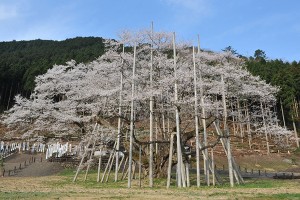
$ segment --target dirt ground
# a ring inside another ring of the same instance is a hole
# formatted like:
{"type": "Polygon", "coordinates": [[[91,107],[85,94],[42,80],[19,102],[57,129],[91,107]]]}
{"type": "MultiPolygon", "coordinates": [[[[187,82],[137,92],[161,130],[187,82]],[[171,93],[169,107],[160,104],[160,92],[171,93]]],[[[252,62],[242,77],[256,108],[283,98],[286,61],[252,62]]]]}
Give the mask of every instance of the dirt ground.
{"type": "Polygon", "coordinates": [[[5,159],[5,164],[4,168],[5,170],[5,174],[3,175],[7,176],[10,169],[11,171],[11,176],[20,177],[36,177],[54,175],[60,172],[64,169],[61,165],[60,163],[50,162],[47,161],[44,154],[33,154],[21,153],[17,153],[8,158],[5,159]],[[13,169],[17,169],[16,171],[13,169]],[[21,170],[20,168],[21,165],[21,170]]]}
{"type": "MultiPolygon", "coordinates": [[[[49,162],[45,159],[45,155],[43,154],[17,153],[10,157],[5,159],[5,176],[8,175],[8,171],[11,170],[11,176],[22,177],[34,177],[54,175],[64,170],[64,168],[61,163],[55,162],[49,162]],[[14,171],[15,167],[17,169],[15,174],[14,171]],[[21,170],[19,169],[21,164],[21,170]]],[[[266,155],[257,155],[252,155],[234,157],[237,163],[242,171],[243,172],[246,167],[248,171],[255,170],[255,171],[260,170],[270,172],[293,172],[300,173],[300,157],[298,156],[285,154],[285,155],[276,154],[266,155]]],[[[224,156],[215,155],[215,164],[218,170],[224,167],[227,169],[227,158],[224,156]]],[[[195,168],[194,164],[192,164],[191,167],[195,168]]],[[[203,166],[200,167],[203,169],[203,166]]]]}

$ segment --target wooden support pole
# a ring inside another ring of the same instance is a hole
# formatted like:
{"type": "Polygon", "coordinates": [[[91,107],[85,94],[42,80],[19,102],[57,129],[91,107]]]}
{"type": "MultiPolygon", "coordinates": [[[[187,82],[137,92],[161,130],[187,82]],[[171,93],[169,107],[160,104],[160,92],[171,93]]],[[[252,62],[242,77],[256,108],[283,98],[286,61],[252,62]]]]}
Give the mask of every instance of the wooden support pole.
{"type": "Polygon", "coordinates": [[[179,153],[181,153],[181,157],[180,155],[181,161],[180,160],[181,164],[181,171],[182,181],[182,185],[183,187],[187,187],[187,185],[186,180],[187,180],[185,168],[185,163],[183,161],[182,155],[182,151],[179,153]]]}
{"type": "MultiPolygon", "coordinates": [[[[111,162],[113,162],[114,155],[115,153],[113,149],[113,152],[111,152],[107,163],[101,179],[101,184],[103,182],[107,172],[109,168],[111,162]]],[[[113,148],[114,150],[116,146],[116,142],[115,141],[113,148]]]]}
{"type": "Polygon", "coordinates": [[[190,181],[189,168],[189,164],[187,161],[185,164],[186,169],[185,167],[186,175],[187,187],[190,187],[190,181]]]}
{"type": "Polygon", "coordinates": [[[252,147],[252,138],[251,131],[250,116],[249,111],[247,103],[245,103],[246,110],[247,122],[248,139],[249,148],[251,149],[252,147]]]}
{"type": "Polygon", "coordinates": [[[135,68],[136,62],[135,64],[136,58],[136,44],[134,44],[134,49],[133,66],[132,84],[131,99],[131,109],[130,126],[130,138],[129,161],[128,178],[128,188],[131,188],[132,167],[132,163],[133,145],[133,141],[134,123],[134,103],[135,79],[135,68]]]}
{"type": "Polygon", "coordinates": [[[194,75],[194,99],[195,97],[194,104],[195,120],[195,124],[196,138],[195,136],[196,144],[196,173],[197,187],[200,187],[200,152],[198,147],[199,145],[199,127],[198,110],[198,105],[197,88],[197,80],[196,69],[195,52],[194,45],[193,48],[193,57],[194,75]]]}
{"type": "MultiPolygon", "coordinates": [[[[234,158],[233,157],[231,158],[232,164],[233,172],[238,183],[239,182],[244,183],[244,181],[241,175],[238,165],[236,163],[234,158]]],[[[220,138],[222,139],[220,140],[225,152],[225,153],[228,158],[228,152],[227,143],[225,139],[224,138],[220,138]]],[[[219,126],[216,125],[216,122],[213,123],[214,125],[218,135],[221,136],[221,131],[219,127],[219,126]]],[[[224,164],[223,166],[223,172],[224,170],[224,164]]]]}
{"type": "Polygon", "coordinates": [[[126,171],[125,171],[128,160],[128,156],[127,155],[123,166],[121,180],[122,180],[126,177],[124,176],[126,171]]]}
{"type": "Polygon", "coordinates": [[[84,180],[85,182],[87,179],[88,172],[91,164],[91,163],[94,152],[96,140],[95,139],[92,147],[92,150],[91,150],[89,159],[88,164],[85,175],[84,180]]]}
{"type": "MultiPolygon", "coordinates": [[[[209,159],[209,155],[208,154],[206,158],[206,156],[204,152],[205,151],[201,151],[202,154],[204,159],[206,159],[208,162],[208,166],[211,171],[212,171],[213,167],[212,169],[212,162],[210,158],[209,159]]],[[[222,184],[222,180],[220,176],[216,170],[215,168],[214,174],[215,178],[217,182],[217,183],[222,184]]],[[[202,149],[202,147],[201,143],[199,143],[199,147],[198,148],[202,149]]],[[[224,164],[223,166],[223,172],[224,170],[224,164]]]]}
{"type": "Polygon", "coordinates": [[[134,160],[132,170],[132,179],[136,179],[136,163],[134,160]]]}
{"type": "Polygon", "coordinates": [[[262,112],[263,124],[264,128],[265,136],[267,147],[267,153],[269,156],[270,152],[269,144],[268,135],[267,128],[265,120],[265,114],[262,102],[260,102],[261,112],[262,112]]]}
{"type": "Polygon", "coordinates": [[[230,138],[229,131],[227,125],[227,109],[226,102],[225,87],[225,83],[223,75],[221,75],[222,93],[223,111],[223,117],[224,129],[225,133],[228,138],[226,140],[227,149],[228,167],[229,172],[230,186],[233,187],[234,185],[233,173],[232,164],[232,157],[231,153],[230,138]]]}
{"type": "Polygon", "coordinates": [[[106,178],[105,182],[109,182],[108,181],[112,167],[113,164],[115,159],[116,153],[115,151],[113,154],[113,157],[109,166],[109,168],[106,178]]]}
{"type": "Polygon", "coordinates": [[[294,98],[293,102],[294,100],[293,105],[292,120],[294,132],[294,134],[296,142],[297,148],[299,148],[299,140],[297,132],[297,130],[295,122],[295,117],[298,117],[298,112],[296,100],[294,98]]]}
{"type": "Polygon", "coordinates": [[[170,186],[171,175],[172,163],[173,151],[174,135],[172,132],[170,135],[170,140],[169,155],[168,166],[167,181],[167,188],[171,187],[170,186]]]}
{"type": "Polygon", "coordinates": [[[125,157],[125,156],[124,154],[119,164],[119,166],[116,166],[118,170],[118,172],[119,172],[122,165],[124,161],[125,157]]]}
{"type": "Polygon", "coordinates": [[[102,155],[102,149],[100,149],[100,154],[98,164],[98,169],[97,178],[97,182],[101,181],[100,180],[100,173],[101,169],[102,155]]]}
{"type": "Polygon", "coordinates": [[[212,172],[212,183],[214,187],[215,185],[215,181],[216,183],[215,178],[215,171],[214,156],[214,152],[212,147],[211,150],[211,158],[212,172]]]}
{"type": "Polygon", "coordinates": [[[174,95],[175,102],[175,106],[176,124],[176,129],[177,147],[177,172],[178,180],[177,178],[178,183],[177,184],[179,188],[182,187],[182,173],[181,175],[182,166],[181,147],[181,141],[180,136],[181,138],[180,131],[180,126],[179,111],[178,104],[177,106],[178,100],[178,91],[177,78],[176,53],[175,37],[175,33],[173,33],[173,50],[174,68],[174,76],[175,82],[174,89],[175,97],[174,95]]]}
{"type": "Polygon", "coordinates": [[[297,148],[299,148],[299,140],[296,127],[294,118],[294,114],[292,114],[292,120],[294,132],[295,139],[297,148]]]}
{"type": "MultiPolygon", "coordinates": [[[[83,155],[82,156],[81,160],[78,167],[75,175],[73,179],[73,182],[75,182],[77,178],[79,173],[85,157],[86,157],[89,145],[90,145],[91,139],[91,135],[88,140],[88,142],[83,155]]],[[[97,125],[98,126],[97,122],[95,125],[92,134],[96,129],[97,125]]],[[[25,167],[26,165],[26,160],[25,162],[25,167]]]]}
{"type": "MultiPolygon", "coordinates": [[[[121,135],[121,122],[122,122],[121,118],[122,112],[122,100],[123,82],[123,72],[121,72],[120,81],[120,89],[119,98],[119,102],[118,125],[117,139],[116,152],[116,156],[115,164],[116,162],[115,175],[115,182],[119,181],[118,180],[118,174],[119,156],[120,143],[121,135]]],[[[124,54],[125,48],[123,44],[123,56],[124,54]]],[[[123,58],[122,60],[122,65],[123,63],[123,58]]]]}
{"type": "Polygon", "coordinates": [[[139,146],[139,177],[138,175],[139,179],[139,187],[141,187],[141,177],[142,163],[141,156],[142,158],[142,148],[140,144],[139,146]]]}
{"type": "Polygon", "coordinates": [[[240,130],[240,136],[242,139],[242,144],[244,142],[243,137],[244,137],[242,123],[241,124],[242,118],[241,113],[240,102],[238,98],[237,97],[237,102],[238,116],[239,130],[240,128],[239,132],[240,130]]]}
{"type": "MultiPolygon", "coordinates": [[[[204,146],[206,146],[208,145],[207,140],[206,120],[206,111],[204,101],[204,90],[202,82],[202,75],[200,72],[199,76],[200,88],[200,93],[201,111],[202,115],[201,116],[202,120],[203,132],[203,142],[204,146]]],[[[204,167],[203,166],[204,170],[205,180],[208,186],[210,185],[210,176],[209,178],[210,171],[209,173],[210,168],[208,159],[209,157],[208,150],[206,149],[203,150],[205,156],[203,157],[204,167]]]]}
{"type": "Polygon", "coordinates": [[[284,112],[283,106],[282,99],[280,99],[280,104],[282,116],[284,128],[286,128],[286,124],[284,112]]]}
{"type": "MultiPolygon", "coordinates": [[[[150,98],[150,127],[149,137],[150,143],[149,148],[149,187],[153,187],[153,142],[152,144],[153,138],[153,120],[154,110],[153,112],[154,104],[154,98],[152,95],[150,98]]],[[[153,21],[151,24],[151,44],[150,61],[150,88],[153,89],[153,21]]]]}

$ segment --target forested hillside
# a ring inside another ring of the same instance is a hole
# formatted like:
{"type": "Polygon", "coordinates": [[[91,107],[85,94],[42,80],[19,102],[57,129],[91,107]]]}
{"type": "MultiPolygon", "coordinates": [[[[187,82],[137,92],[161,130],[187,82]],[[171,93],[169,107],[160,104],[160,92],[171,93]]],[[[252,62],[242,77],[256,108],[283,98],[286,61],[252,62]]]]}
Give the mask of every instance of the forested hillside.
{"type": "MultiPolygon", "coordinates": [[[[14,97],[18,93],[28,97],[34,87],[34,77],[44,73],[55,64],[63,64],[72,59],[78,63],[83,62],[85,63],[96,59],[104,53],[104,39],[99,37],[76,37],[78,38],[69,39],[62,41],[43,40],[23,41],[0,42],[0,113],[12,106],[14,97]]],[[[278,102],[277,111],[279,118],[282,118],[280,107],[280,101],[282,99],[287,125],[291,126],[292,120],[298,121],[297,107],[300,97],[300,62],[285,62],[278,59],[272,60],[268,59],[265,52],[259,49],[254,52],[254,55],[248,58],[242,56],[246,61],[246,68],[254,75],[258,75],[268,83],[275,85],[280,86],[281,90],[278,96],[278,102]]],[[[228,50],[237,52],[230,47],[228,47],[224,50],[228,50]]]]}
{"type": "Polygon", "coordinates": [[[88,62],[94,60],[104,53],[104,39],[97,37],[76,37],[78,38],[69,39],[62,41],[43,40],[23,41],[0,42],[0,113],[12,106],[14,95],[20,93],[24,96],[29,96],[34,86],[34,77],[44,73],[55,64],[63,64],[71,59],[76,60],[77,63],[84,62],[88,62]]]}
{"type": "Polygon", "coordinates": [[[292,121],[299,121],[298,107],[300,98],[300,62],[292,61],[294,62],[285,62],[279,59],[272,60],[268,60],[265,52],[259,49],[254,52],[254,56],[246,59],[246,66],[249,71],[255,76],[259,76],[263,79],[268,83],[279,86],[281,90],[279,92],[277,98],[278,102],[277,111],[278,115],[282,120],[281,107],[280,102],[282,102],[284,112],[287,123],[290,127],[292,121]]]}

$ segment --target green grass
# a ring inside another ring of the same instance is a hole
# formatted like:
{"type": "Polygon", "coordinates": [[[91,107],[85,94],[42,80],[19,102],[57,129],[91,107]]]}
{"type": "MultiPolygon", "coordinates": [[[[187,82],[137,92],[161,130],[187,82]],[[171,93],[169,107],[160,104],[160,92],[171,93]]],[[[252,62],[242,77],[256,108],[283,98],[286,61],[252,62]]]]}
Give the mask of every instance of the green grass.
{"type": "MultiPolygon", "coordinates": [[[[127,179],[121,180],[114,182],[114,173],[111,173],[108,182],[99,183],[96,181],[97,177],[97,170],[93,170],[89,172],[87,177],[87,181],[84,181],[85,171],[80,172],[76,181],[76,182],[72,184],[77,184],[85,187],[92,188],[127,188],[127,179]]],[[[259,179],[251,178],[245,180],[245,184],[235,185],[235,188],[273,188],[286,187],[290,184],[291,180],[269,179],[259,179]]],[[[75,170],[67,169],[62,172],[59,175],[63,177],[59,182],[63,185],[64,184],[68,184],[72,183],[75,174],[75,170]]],[[[166,178],[154,178],[154,184],[155,188],[166,188],[166,178]]],[[[227,179],[223,185],[217,185],[213,187],[217,188],[230,188],[229,181],[228,183],[227,179]]],[[[148,188],[148,179],[146,178],[141,180],[143,187],[148,188]]],[[[191,182],[192,187],[196,187],[195,177],[191,176],[192,179],[191,182]]],[[[202,180],[201,187],[202,189],[207,188],[212,188],[212,186],[206,186],[202,180]]],[[[176,188],[174,177],[171,181],[171,188],[176,188]]],[[[138,186],[138,179],[134,179],[132,182],[133,186],[138,186]]],[[[102,178],[102,172],[100,178],[102,178]]],[[[119,173],[119,178],[121,175],[119,173]]],[[[58,182],[54,184],[59,184],[58,182]]]]}
{"type": "Polygon", "coordinates": [[[256,196],[249,198],[251,199],[255,199],[272,200],[299,200],[300,198],[300,193],[281,193],[279,194],[272,194],[268,195],[264,194],[260,194],[256,196]]]}
{"type": "Polygon", "coordinates": [[[238,188],[276,188],[284,186],[288,181],[286,180],[268,179],[249,179],[245,181],[245,184],[237,185],[235,186],[238,188]]]}
{"type": "Polygon", "coordinates": [[[271,195],[271,198],[280,199],[291,199],[295,200],[293,199],[297,200],[295,199],[299,200],[300,198],[300,193],[283,193],[281,194],[277,194],[271,195]]]}

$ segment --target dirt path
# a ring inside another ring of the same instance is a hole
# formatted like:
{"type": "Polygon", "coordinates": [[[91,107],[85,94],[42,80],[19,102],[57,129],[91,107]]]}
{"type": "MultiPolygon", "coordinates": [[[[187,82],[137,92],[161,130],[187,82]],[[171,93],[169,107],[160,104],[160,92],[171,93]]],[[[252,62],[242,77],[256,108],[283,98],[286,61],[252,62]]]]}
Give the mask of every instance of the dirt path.
{"type": "Polygon", "coordinates": [[[45,158],[44,154],[29,154],[17,153],[6,159],[4,168],[5,170],[5,176],[8,176],[10,170],[10,176],[21,177],[28,177],[33,176],[31,177],[45,176],[54,175],[62,171],[64,169],[63,168],[60,163],[52,162],[48,162],[45,158]],[[14,170],[16,167],[16,171],[14,170]]]}

